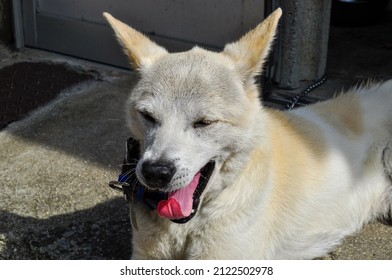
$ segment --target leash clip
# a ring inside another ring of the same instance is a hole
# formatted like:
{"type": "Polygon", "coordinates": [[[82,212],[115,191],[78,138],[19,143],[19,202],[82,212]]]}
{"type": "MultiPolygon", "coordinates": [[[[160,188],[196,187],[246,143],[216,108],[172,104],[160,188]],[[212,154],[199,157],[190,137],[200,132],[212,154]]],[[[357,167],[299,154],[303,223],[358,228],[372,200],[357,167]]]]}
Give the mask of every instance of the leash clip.
{"type": "Polygon", "coordinates": [[[126,142],[125,149],[125,157],[122,166],[122,170],[119,176],[117,181],[110,181],[108,186],[117,191],[123,192],[126,201],[130,201],[133,197],[133,193],[136,188],[129,183],[133,181],[136,182],[134,177],[134,173],[132,170],[135,166],[135,164],[140,155],[139,147],[139,143],[133,138],[129,138],[126,142]]]}
{"type": "Polygon", "coordinates": [[[108,186],[115,190],[123,193],[124,197],[124,198],[126,201],[130,201],[131,199],[132,189],[131,185],[127,182],[115,181],[110,181],[108,186]]]}

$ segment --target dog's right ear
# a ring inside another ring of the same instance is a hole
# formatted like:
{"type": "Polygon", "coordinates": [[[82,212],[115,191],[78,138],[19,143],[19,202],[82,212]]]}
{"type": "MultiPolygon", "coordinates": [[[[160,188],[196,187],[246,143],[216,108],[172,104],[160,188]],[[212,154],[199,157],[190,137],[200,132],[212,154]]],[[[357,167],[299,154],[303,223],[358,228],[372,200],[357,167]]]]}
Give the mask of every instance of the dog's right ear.
{"type": "Polygon", "coordinates": [[[146,36],[132,28],[126,24],[116,19],[108,13],[103,13],[104,16],[114,31],[119,42],[122,46],[126,54],[129,58],[133,66],[137,70],[142,70],[149,67],[154,61],[168,53],[166,49],[158,45],[146,37],[146,36]]]}

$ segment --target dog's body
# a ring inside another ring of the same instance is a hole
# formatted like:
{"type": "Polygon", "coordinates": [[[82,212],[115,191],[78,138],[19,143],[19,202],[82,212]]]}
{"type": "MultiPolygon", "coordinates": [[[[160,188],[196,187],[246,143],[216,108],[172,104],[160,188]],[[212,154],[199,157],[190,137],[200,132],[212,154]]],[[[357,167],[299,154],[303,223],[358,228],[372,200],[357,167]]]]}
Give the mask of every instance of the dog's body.
{"type": "Polygon", "coordinates": [[[133,137],[140,141],[142,154],[135,171],[140,182],[149,188],[170,193],[175,201],[164,202],[153,212],[140,203],[132,203],[131,208],[133,224],[133,259],[308,259],[323,256],[346,236],[360,230],[365,223],[391,214],[392,196],[392,82],[359,88],[328,101],[286,112],[263,108],[258,100],[259,92],[253,81],[267,55],[281,11],[277,10],[265,21],[237,42],[227,45],[222,53],[215,53],[198,48],[182,53],[170,54],[136,31],[106,14],[107,18],[141,77],[131,95],[128,105],[129,120],[133,137]],[[203,171],[210,162],[214,162],[212,174],[205,188],[196,195],[201,202],[191,211],[195,216],[183,225],[171,221],[189,216],[188,208],[178,201],[179,191],[190,188],[204,176],[203,171]]]}

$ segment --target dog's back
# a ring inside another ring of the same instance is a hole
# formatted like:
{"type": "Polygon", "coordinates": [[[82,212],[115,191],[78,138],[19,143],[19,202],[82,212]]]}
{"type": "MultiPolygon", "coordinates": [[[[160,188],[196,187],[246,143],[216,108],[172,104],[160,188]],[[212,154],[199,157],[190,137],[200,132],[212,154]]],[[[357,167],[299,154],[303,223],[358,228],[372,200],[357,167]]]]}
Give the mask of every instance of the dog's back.
{"type": "Polygon", "coordinates": [[[272,166],[280,181],[275,181],[271,197],[278,197],[276,204],[271,204],[268,209],[275,218],[274,225],[282,224],[286,231],[280,229],[283,238],[277,238],[283,243],[277,243],[275,250],[267,258],[309,258],[324,254],[339,242],[344,236],[355,233],[366,223],[380,217],[390,217],[392,201],[391,178],[391,167],[392,159],[390,150],[392,138],[392,81],[384,83],[357,88],[328,101],[287,112],[271,112],[272,128],[272,166]],[[292,209],[291,213],[284,213],[285,208],[292,209]],[[301,224],[290,220],[301,221],[301,224]]]}

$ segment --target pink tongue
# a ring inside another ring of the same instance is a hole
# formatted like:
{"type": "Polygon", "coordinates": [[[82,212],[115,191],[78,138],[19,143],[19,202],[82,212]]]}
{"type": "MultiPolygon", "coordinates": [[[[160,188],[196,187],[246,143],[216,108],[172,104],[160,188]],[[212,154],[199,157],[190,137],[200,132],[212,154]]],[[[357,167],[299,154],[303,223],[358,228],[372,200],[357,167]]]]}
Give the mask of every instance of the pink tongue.
{"type": "Polygon", "coordinates": [[[198,185],[201,174],[199,171],[194,177],[190,184],[185,187],[170,193],[168,199],[169,200],[163,200],[158,203],[157,209],[159,216],[165,217],[172,220],[179,219],[187,217],[191,214],[193,205],[193,195],[198,185]]]}

